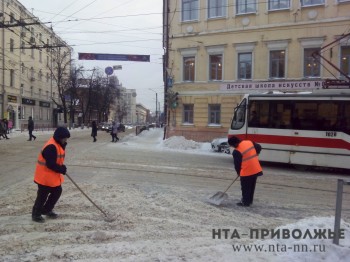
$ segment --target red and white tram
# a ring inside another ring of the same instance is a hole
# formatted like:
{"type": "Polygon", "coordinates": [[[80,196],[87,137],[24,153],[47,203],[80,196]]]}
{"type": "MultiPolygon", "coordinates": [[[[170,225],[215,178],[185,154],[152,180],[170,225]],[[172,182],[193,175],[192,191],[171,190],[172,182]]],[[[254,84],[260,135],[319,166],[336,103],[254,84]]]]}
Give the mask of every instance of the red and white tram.
{"type": "Polygon", "coordinates": [[[245,95],[240,103],[235,110],[228,136],[237,136],[243,139],[249,139],[261,144],[263,148],[259,159],[263,161],[286,163],[301,165],[341,168],[350,169],[350,90],[341,89],[343,90],[322,90],[311,93],[293,93],[249,94],[245,95]]]}

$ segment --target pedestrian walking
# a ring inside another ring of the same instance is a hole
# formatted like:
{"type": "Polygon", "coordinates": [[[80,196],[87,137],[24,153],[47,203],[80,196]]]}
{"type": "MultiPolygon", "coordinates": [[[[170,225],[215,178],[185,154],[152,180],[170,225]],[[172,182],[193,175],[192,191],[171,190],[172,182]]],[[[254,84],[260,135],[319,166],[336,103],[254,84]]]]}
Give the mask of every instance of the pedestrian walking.
{"type": "Polygon", "coordinates": [[[8,123],[6,118],[5,118],[1,120],[0,121],[0,127],[1,125],[0,130],[1,128],[0,132],[0,134],[3,138],[10,139],[7,137],[8,127],[8,123]]]}
{"type": "Polygon", "coordinates": [[[96,121],[92,121],[92,130],[91,135],[93,138],[94,139],[93,142],[96,142],[97,140],[96,138],[97,134],[97,126],[96,121]]]}
{"type": "Polygon", "coordinates": [[[35,137],[32,133],[34,129],[34,122],[31,116],[30,116],[28,120],[28,125],[29,139],[26,141],[32,141],[32,137],[35,141],[36,137],[36,135],[35,137]]]}
{"type": "Polygon", "coordinates": [[[110,142],[115,142],[119,141],[119,139],[117,135],[118,135],[118,127],[119,127],[118,123],[114,122],[112,124],[111,136],[112,134],[112,141],[110,142]]]}
{"type": "Polygon", "coordinates": [[[61,185],[64,181],[64,176],[67,172],[67,168],[64,164],[65,154],[65,150],[70,133],[65,127],[58,127],[55,131],[53,136],[46,143],[39,154],[34,175],[34,181],[38,186],[37,196],[32,211],[32,220],[41,223],[46,222],[42,215],[46,215],[46,217],[54,219],[59,216],[53,210],[62,193],[62,189],[61,185]]]}
{"type": "Polygon", "coordinates": [[[246,207],[251,206],[253,202],[255,189],[256,185],[257,177],[263,175],[262,168],[259,161],[258,156],[262,149],[260,144],[253,142],[249,140],[241,140],[237,137],[234,136],[228,139],[228,144],[235,148],[232,154],[233,156],[235,170],[240,177],[242,196],[241,201],[237,203],[237,205],[246,207]]]}

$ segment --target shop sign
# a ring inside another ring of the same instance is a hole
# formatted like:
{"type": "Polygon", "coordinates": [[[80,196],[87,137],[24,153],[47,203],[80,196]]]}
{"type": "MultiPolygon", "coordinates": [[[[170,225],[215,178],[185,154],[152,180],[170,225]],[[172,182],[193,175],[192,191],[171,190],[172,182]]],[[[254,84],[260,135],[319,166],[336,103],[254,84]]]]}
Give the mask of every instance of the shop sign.
{"type": "Polygon", "coordinates": [[[35,105],[35,100],[24,98],[22,98],[22,104],[31,105],[35,105]]]}
{"type": "Polygon", "coordinates": [[[50,107],[50,103],[49,102],[39,101],[39,106],[41,107],[45,107],[49,108],[50,107]]]}
{"type": "Polygon", "coordinates": [[[17,96],[9,95],[7,97],[8,102],[15,103],[17,103],[17,96]]]}

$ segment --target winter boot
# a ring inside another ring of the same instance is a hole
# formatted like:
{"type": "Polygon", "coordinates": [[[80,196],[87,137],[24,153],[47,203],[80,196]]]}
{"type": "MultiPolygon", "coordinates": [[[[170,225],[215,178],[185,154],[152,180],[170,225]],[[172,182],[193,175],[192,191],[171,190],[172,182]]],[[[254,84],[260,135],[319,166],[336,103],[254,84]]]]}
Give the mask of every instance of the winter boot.
{"type": "Polygon", "coordinates": [[[42,214],[47,216],[48,218],[55,219],[58,217],[58,213],[57,215],[54,211],[51,211],[47,212],[43,212],[42,214]]]}
{"type": "Polygon", "coordinates": [[[45,220],[41,215],[40,211],[33,207],[32,215],[32,219],[34,222],[43,223],[45,222],[45,220]]]}

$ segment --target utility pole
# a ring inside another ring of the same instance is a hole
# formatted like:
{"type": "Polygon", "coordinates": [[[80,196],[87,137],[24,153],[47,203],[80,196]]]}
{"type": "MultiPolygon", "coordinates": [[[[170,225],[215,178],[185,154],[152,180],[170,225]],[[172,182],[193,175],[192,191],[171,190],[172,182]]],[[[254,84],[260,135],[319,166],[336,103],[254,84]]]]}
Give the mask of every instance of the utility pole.
{"type": "MultiPolygon", "coordinates": [[[[2,27],[2,33],[1,31],[2,37],[2,55],[1,53],[2,59],[2,86],[0,100],[1,106],[2,104],[0,111],[1,109],[1,115],[0,115],[2,118],[5,111],[5,29],[6,28],[2,27]]],[[[2,18],[2,25],[4,25],[5,21],[5,1],[1,1],[2,3],[2,12],[1,10],[2,18]]]]}

